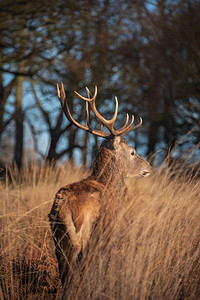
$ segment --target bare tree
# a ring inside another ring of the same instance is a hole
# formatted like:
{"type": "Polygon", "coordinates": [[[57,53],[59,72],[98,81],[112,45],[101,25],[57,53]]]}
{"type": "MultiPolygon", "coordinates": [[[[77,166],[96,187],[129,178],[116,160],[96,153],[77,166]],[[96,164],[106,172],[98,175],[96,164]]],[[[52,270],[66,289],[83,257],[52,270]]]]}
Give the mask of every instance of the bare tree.
{"type": "MultiPolygon", "coordinates": [[[[90,1],[89,7],[86,0],[73,2],[74,1],[51,1],[47,7],[46,1],[21,3],[14,3],[10,0],[2,0],[0,4],[0,37],[0,70],[4,76],[5,72],[9,72],[15,78],[20,75],[33,80],[35,85],[40,85],[41,89],[52,90],[55,82],[65,77],[65,84],[72,89],[84,87],[83,82],[90,86],[97,83],[104,89],[99,98],[100,109],[110,118],[110,113],[104,105],[113,93],[113,88],[117,87],[116,92],[121,99],[119,117],[116,123],[120,122],[121,112],[134,110],[139,114],[149,120],[145,125],[144,131],[138,134],[132,133],[128,138],[133,140],[137,148],[142,147],[144,153],[151,153],[161,145],[165,153],[171,140],[176,140],[192,128],[193,124],[198,124],[198,112],[193,108],[199,106],[199,36],[198,32],[199,24],[199,1],[178,0],[174,1],[121,1],[90,1]],[[23,62],[23,70],[18,69],[23,62]],[[141,134],[146,139],[141,139],[141,134]]],[[[51,120],[52,114],[46,109],[44,99],[39,99],[41,106],[35,100],[35,107],[43,117],[43,128],[50,137],[48,160],[57,160],[67,153],[67,158],[72,158],[77,147],[81,150],[84,163],[89,152],[93,152],[92,145],[93,137],[74,131],[72,126],[62,120],[62,114],[58,116],[56,125],[51,120]],[[62,144],[64,136],[69,143],[62,144]],[[45,117],[41,109],[45,109],[45,117]]],[[[3,123],[0,130],[4,131],[12,117],[4,114],[3,123]]],[[[76,119],[80,121],[82,116],[82,108],[75,110],[76,119]]],[[[31,109],[27,109],[23,118],[31,120],[31,109]]],[[[0,123],[4,109],[5,96],[1,106],[0,123]]],[[[199,139],[199,130],[196,131],[195,145],[199,139]]],[[[32,128],[36,133],[36,127],[32,121],[32,128]]],[[[17,81],[11,83],[16,87],[17,81]]],[[[94,117],[91,124],[95,124],[94,117]]]]}

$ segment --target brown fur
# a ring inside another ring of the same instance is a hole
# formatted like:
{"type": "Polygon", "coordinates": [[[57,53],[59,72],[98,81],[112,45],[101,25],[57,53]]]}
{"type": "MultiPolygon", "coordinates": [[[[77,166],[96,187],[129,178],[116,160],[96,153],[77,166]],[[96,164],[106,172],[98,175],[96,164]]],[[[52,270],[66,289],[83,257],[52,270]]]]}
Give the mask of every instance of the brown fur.
{"type": "Polygon", "coordinates": [[[89,179],[81,182],[71,184],[60,189],[57,193],[49,216],[56,246],[56,252],[58,260],[61,279],[63,284],[70,267],[72,272],[76,264],[77,256],[85,249],[86,243],[90,235],[93,224],[99,215],[100,205],[100,199],[103,187],[94,180],[89,179]]]}
{"type": "Polygon", "coordinates": [[[101,214],[106,214],[105,225],[114,217],[119,206],[119,201],[124,198],[126,191],[124,180],[127,177],[145,174],[152,172],[152,167],[135,153],[134,157],[131,153],[135,150],[126,143],[125,139],[116,138],[103,142],[94,164],[91,176],[79,182],[70,184],[60,189],[57,193],[49,216],[56,248],[56,253],[59,265],[60,275],[63,285],[67,279],[69,285],[71,276],[76,270],[78,263],[82,253],[85,249],[94,226],[101,214]]]}

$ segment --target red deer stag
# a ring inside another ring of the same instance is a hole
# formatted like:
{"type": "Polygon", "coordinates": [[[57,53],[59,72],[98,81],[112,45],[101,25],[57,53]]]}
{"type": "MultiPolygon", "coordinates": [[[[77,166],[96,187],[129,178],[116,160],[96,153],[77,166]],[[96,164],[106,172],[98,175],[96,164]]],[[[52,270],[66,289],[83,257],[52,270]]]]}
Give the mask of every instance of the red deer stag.
{"type": "Polygon", "coordinates": [[[88,88],[86,88],[88,98],[84,97],[75,92],[78,96],[86,102],[86,124],[83,125],[77,122],[71,115],[64,90],[63,84],[61,82],[61,89],[57,84],[58,97],[61,103],[63,111],[70,122],[79,128],[97,136],[105,138],[105,140],[102,144],[93,165],[91,175],[87,178],[79,182],[73,183],[61,188],[57,193],[49,216],[54,239],[56,247],[56,254],[58,261],[61,280],[63,285],[70,272],[74,271],[80,258],[82,253],[86,246],[91,234],[93,228],[100,214],[100,208],[102,211],[102,206],[110,205],[113,207],[117,206],[117,199],[121,199],[125,196],[126,190],[124,179],[129,177],[138,176],[142,177],[147,176],[151,173],[153,169],[147,162],[137,155],[135,149],[128,145],[124,137],[129,132],[141,126],[142,122],[141,117],[139,124],[132,126],[134,119],[133,115],[130,124],[128,113],[124,126],[117,130],[113,129],[117,117],[118,107],[118,100],[115,96],[116,103],[114,115],[111,120],[105,119],[98,111],[95,104],[97,93],[97,88],[96,86],[93,98],[88,88]],[[91,128],[89,122],[89,106],[94,114],[102,123],[100,131],[91,128]],[[107,127],[108,132],[103,131],[103,126],[107,127]],[[109,197],[107,192],[105,191],[109,191],[109,197]]]}

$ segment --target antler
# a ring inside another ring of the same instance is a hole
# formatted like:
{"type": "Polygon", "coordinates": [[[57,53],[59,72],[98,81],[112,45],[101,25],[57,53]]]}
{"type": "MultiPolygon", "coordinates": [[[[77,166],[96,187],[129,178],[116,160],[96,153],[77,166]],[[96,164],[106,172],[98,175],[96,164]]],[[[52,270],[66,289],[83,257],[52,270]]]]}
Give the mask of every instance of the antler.
{"type": "Polygon", "coordinates": [[[109,120],[105,119],[98,111],[96,107],[95,102],[97,94],[97,86],[95,86],[95,90],[94,95],[91,99],[91,94],[88,88],[86,86],[86,90],[88,97],[85,97],[79,94],[78,92],[74,91],[76,94],[78,96],[85,101],[86,101],[86,125],[83,125],[77,122],[72,116],[70,112],[65,93],[63,84],[61,81],[61,89],[57,83],[57,91],[58,97],[60,101],[64,112],[69,121],[76,126],[92,134],[109,139],[109,138],[113,138],[113,136],[119,136],[123,137],[129,132],[133,130],[134,130],[142,125],[142,118],[140,118],[140,122],[136,125],[132,127],[131,127],[134,121],[134,117],[132,114],[132,118],[130,124],[128,125],[129,120],[129,116],[128,113],[126,119],[125,123],[120,129],[116,130],[114,128],[114,124],[116,120],[118,111],[118,100],[116,96],[115,99],[115,110],[113,118],[109,120]],[[91,128],[89,124],[89,115],[88,102],[90,105],[91,109],[95,116],[99,119],[102,124],[101,126],[101,130],[96,130],[91,128]],[[110,133],[104,132],[103,130],[103,126],[106,126],[110,133]]]}

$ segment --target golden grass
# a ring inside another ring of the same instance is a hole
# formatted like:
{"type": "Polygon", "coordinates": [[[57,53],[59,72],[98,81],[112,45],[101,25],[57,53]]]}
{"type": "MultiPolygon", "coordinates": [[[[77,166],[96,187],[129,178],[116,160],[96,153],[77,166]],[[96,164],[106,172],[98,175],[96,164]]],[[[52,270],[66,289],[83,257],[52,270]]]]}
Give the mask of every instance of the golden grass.
{"type": "Polygon", "coordinates": [[[9,169],[9,174],[3,182],[0,182],[0,274],[0,299],[53,299],[60,298],[61,289],[54,246],[52,239],[48,218],[55,192],[63,185],[79,179],[83,177],[84,171],[69,164],[62,167],[56,167],[52,165],[42,166],[34,164],[25,168],[19,173],[15,168],[9,169]]]}
{"type": "MultiPolygon", "coordinates": [[[[74,299],[200,299],[200,182],[198,177],[191,177],[192,173],[185,172],[186,165],[178,171],[174,166],[170,169],[160,170],[148,178],[131,180],[127,181],[128,191],[127,199],[122,199],[120,210],[116,217],[107,228],[103,229],[100,222],[92,236],[78,272],[74,276],[74,281],[70,289],[65,288],[63,298],[74,299]]],[[[48,214],[50,210],[55,192],[62,186],[86,176],[86,172],[69,164],[60,168],[52,166],[40,167],[35,164],[25,168],[20,175],[15,170],[11,171],[12,178],[0,183],[0,222],[1,226],[0,239],[0,299],[60,299],[62,295],[54,249],[48,219],[48,214]]]]}

